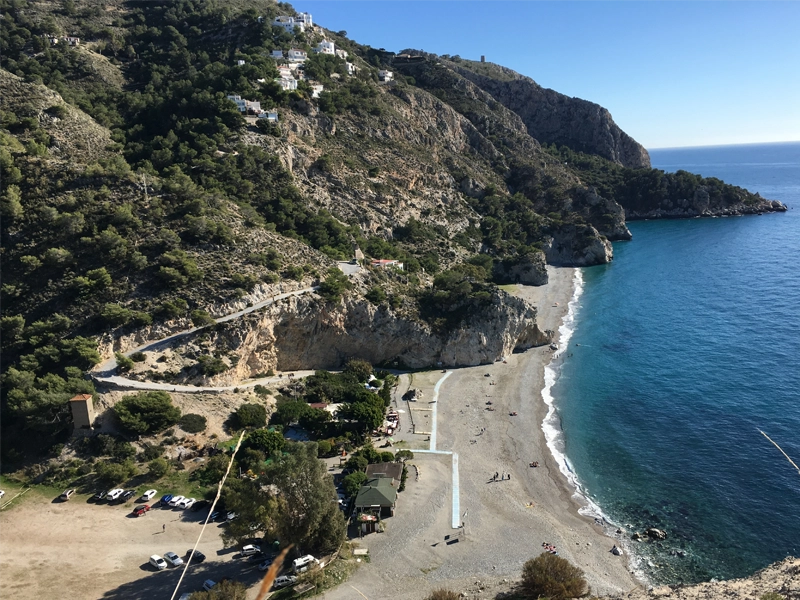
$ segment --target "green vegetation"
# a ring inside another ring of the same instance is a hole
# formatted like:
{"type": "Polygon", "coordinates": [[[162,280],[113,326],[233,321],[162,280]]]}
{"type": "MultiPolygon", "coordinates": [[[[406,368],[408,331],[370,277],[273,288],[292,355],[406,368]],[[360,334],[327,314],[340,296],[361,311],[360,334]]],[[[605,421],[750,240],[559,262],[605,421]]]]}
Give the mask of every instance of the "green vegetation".
{"type": "Polygon", "coordinates": [[[345,523],[341,512],[331,499],[336,497],[335,488],[324,464],[317,459],[317,446],[313,443],[294,443],[288,442],[282,455],[263,467],[263,475],[256,481],[245,479],[233,479],[223,492],[225,506],[240,516],[230,524],[227,534],[229,538],[239,541],[253,536],[251,525],[255,524],[267,539],[280,539],[282,544],[293,543],[304,551],[316,554],[325,554],[337,549],[344,539],[345,523]],[[268,482],[271,486],[263,486],[262,482],[268,482]]]}
{"type": "Polygon", "coordinates": [[[170,426],[178,423],[181,416],[180,410],[172,404],[172,400],[168,393],[160,391],[151,391],[126,396],[114,406],[114,411],[123,429],[132,435],[144,435],[161,432],[170,426]]]}
{"type": "Polygon", "coordinates": [[[522,580],[520,586],[520,590],[527,599],[548,598],[552,600],[561,600],[582,597],[588,593],[588,585],[581,569],[571,564],[568,560],[549,553],[543,553],[538,556],[529,560],[523,565],[522,580]]]}
{"type": "Polygon", "coordinates": [[[254,427],[262,427],[266,425],[267,415],[266,410],[262,405],[252,404],[242,404],[236,411],[234,417],[239,428],[254,427]]]}
{"type": "Polygon", "coordinates": [[[189,413],[180,417],[178,424],[181,428],[188,433],[199,433],[205,430],[207,425],[207,420],[203,415],[189,413]]]}
{"type": "Polygon", "coordinates": [[[425,600],[460,600],[461,597],[458,593],[442,588],[440,589],[434,590],[431,594],[426,597],[425,600]]]}

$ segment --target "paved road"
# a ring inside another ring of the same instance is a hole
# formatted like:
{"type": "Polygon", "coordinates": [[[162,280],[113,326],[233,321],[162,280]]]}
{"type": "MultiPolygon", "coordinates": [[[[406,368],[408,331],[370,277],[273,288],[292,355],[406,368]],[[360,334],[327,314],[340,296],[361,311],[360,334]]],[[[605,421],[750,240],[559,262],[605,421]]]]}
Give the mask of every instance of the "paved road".
{"type": "MultiPolygon", "coordinates": [[[[193,393],[231,391],[235,388],[246,388],[261,384],[266,385],[273,384],[281,381],[281,377],[275,377],[253,380],[233,386],[225,386],[209,387],[186,385],[178,385],[158,382],[140,381],[132,380],[116,374],[117,364],[116,358],[113,356],[97,366],[90,374],[93,380],[99,383],[109,384],[122,389],[157,390],[193,393]]],[[[223,323],[236,319],[260,309],[282,299],[316,291],[319,286],[315,286],[281,294],[255,304],[245,309],[216,319],[215,323],[223,323]]],[[[143,345],[129,351],[124,355],[128,356],[137,352],[150,352],[165,349],[175,342],[192,334],[205,327],[195,327],[143,345]]],[[[297,371],[295,375],[304,376],[314,373],[313,371],[297,371]]]]}
{"type": "MultiPolygon", "coordinates": [[[[249,388],[258,385],[271,385],[283,381],[282,377],[275,377],[255,379],[232,386],[224,386],[208,387],[188,385],[179,385],[157,382],[132,380],[116,374],[117,366],[117,359],[113,356],[95,367],[90,374],[94,381],[111,385],[121,389],[156,390],[190,393],[219,392],[231,391],[237,388],[249,388]]],[[[260,309],[282,299],[317,291],[318,285],[294,291],[276,295],[244,309],[215,319],[215,323],[222,323],[234,320],[260,309]]],[[[137,352],[150,352],[165,349],[175,342],[192,334],[204,327],[195,327],[146,344],[131,350],[124,354],[128,356],[137,352]]],[[[339,262],[338,266],[348,276],[359,273],[361,269],[360,265],[347,262],[339,262]]],[[[311,375],[315,371],[295,371],[294,375],[301,377],[311,375]]]]}

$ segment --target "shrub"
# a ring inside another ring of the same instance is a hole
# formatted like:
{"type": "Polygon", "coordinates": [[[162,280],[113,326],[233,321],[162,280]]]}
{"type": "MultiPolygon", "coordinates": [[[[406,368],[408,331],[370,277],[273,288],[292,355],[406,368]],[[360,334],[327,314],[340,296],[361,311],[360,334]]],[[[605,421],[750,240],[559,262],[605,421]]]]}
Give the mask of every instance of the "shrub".
{"type": "Polygon", "coordinates": [[[378,286],[373,286],[365,295],[366,299],[372,303],[376,305],[380,305],[387,300],[387,296],[383,289],[378,286]]]}
{"type": "Polygon", "coordinates": [[[242,404],[237,410],[235,415],[238,426],[242,428],[247,427],[265,427],[267,418],[266,410],[263,406],[255,404],[242,404]]]}
{"type": "Polygon", "coordinates": [[[323,457],[330,455],[333,449],[333,445],[327,440],[320,440],[318,443],[318,456],[323,457]]]}
{"type": "Polygon", "coordinates": [[[114,354],[117,364],[117,370],[122,373],[130,371],[134,365],[134,361],[130,358],[118,352],[114,354]]]}
{"type": "Polygon", "coordinates": [[[152,479],[158,479],[166,475],[170,467],[169,462],[165,459],[160,457],[152,460],[148,463],[148,473],[152,479]]]}
{"type": "Polygon", "coordinates": [[[385,451],[380,453],[381,462],[392,462],[394,461],[395,457],[393,453],[388,451],[385,451]]]}
{"type": "Polygon", "coordinates": [[[139,456],[140,462],[148,462],[158,458],[161,456],[162,450],[157,446],[150,444],[145,444],[142,451],[139,456]]]}
{"type": "Polygon", "coordinates": [[[129,479],[138,473],[138,471],[134,463],[128,459],[123,462],[118,463],[103,461],[98,461],[95,468],[98,478],[105,484],[110,486],[121,483],[129,479]]]}
{"type": "Polygon", "coordinates": [[[204,431],[207,425],[207,421],[204,416],[197,414],[190,413],[182,416],[179,421],[178,424],[181,428],[188,433],[198,433],[204,431]]]}
{"type": "Polygon", "coordinates": [[[129,358],[134,362],[143,362],[146,360],[146,356],[143,352],[139,351],[132,354],[131,354],[129,358]]]}
{"type": "Polygon", "coordinates": [[[203,375],[212,376],[226,371],[229,367],[221,358],[217,358],[209,355],[205,355],[198,358],[197,366],[203,375]]]}
{"type": "Polygon", "coordinates": [[[193,324],[197,327],[202,327],[215,324],[216,322],[206,311],[202,310],[192,310],[190,316],[193,324]]]}
{"type": "Polygon", "coordinates": [[[124,430],[134,434],[142,435],[160,432],[168,427],[177,423],[181,415],[180,410],[172,404],[171,397],[164,391],[151,391],[123,397],[121,401],[114,406],[114,410],[124,430]]]}
{"type": "Polygon", "coordinates": [[[580,597],[588,594],[588,584],[581,569],[571,564],[568,560],[549,553],[543,553],[537,557],[529,560],[523,566],[521,590],[526,597],[531,598],[547,597],[551,600],[560,600],[580,597]]]}

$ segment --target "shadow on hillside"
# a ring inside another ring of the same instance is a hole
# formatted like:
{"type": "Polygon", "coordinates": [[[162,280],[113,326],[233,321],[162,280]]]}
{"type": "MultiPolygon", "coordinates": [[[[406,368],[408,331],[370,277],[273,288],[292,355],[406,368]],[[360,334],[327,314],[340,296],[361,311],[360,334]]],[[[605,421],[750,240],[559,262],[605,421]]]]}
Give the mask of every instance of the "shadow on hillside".
{"type": "MultiPolygon", "coordinates": [[[[236,560],[223,562],[206,559],[203,563],[190,565],[188,572],[181,585],[177,597],[183,594],[202,590],[203,581],[209,579],[219,582],[224,576],[241,582],[249,587],[258,581],[262,573],[258,570],[256,562],[242,561],[236,560]]],[[[144,564],[141,569],[148,571],[146,575],[108,591],[100,597],[105,600],[151,600],[155,598],[169,598],[181,575],[182,568],[169,568],[163,571],[154,571],[150,564],[144,564]]]]}

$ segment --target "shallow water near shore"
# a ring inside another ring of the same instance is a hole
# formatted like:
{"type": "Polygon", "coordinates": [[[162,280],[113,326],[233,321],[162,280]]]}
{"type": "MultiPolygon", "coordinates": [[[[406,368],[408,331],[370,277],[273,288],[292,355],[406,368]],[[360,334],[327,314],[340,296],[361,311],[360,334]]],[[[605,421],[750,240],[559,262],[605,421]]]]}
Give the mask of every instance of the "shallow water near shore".
{"type": "Polygon", "coordinates": [[[543,425],[551,448],[566,455],[561,470],[574,477],[591,503],[611,521],[631,532],[656,527],[668,533],[666,542],[629,543],[637,573],[650,581],[672,583],[744,576],[788,555],[800,556],[800,474],[758,430],[767,433],[796,463],[800,463],[800,309],[800,144],[767,145],[652,151],[653,166],[669,171],[685,170],[719,178],[786,203],[791,209],[784,214],[730,218],[632,222],[633,241],[616,243],[614,263],[582,270],[583,292],[577,297],[573,324],[565,320],[561,355],[549,369],[550,392],[557,410],[543,425]]]}

